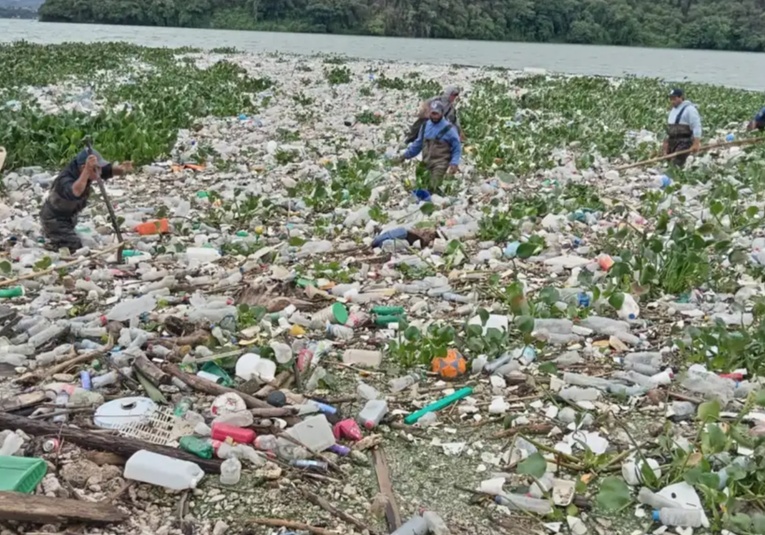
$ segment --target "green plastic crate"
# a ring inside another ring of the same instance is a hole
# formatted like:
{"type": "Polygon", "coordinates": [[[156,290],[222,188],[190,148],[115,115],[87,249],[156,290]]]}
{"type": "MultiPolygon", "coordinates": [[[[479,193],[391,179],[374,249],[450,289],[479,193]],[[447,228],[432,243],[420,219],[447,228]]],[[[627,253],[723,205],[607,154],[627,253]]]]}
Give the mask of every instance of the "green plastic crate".
{"type": "Polygon", "coordinates": [[[11,491],[31,494],[46,474],[47,470],[47,464],[43,459],[12,456],[0,456],[0,491],[11,491]]]}

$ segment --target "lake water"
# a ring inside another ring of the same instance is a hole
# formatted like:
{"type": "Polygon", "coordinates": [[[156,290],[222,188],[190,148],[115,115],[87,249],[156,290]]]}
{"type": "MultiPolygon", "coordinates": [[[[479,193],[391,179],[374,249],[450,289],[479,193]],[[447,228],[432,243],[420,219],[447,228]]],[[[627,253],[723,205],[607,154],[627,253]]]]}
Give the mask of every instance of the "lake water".
{"type": "Polygon", "coordinates": [[[38,43],[124,41],[149,46],[214,48],[226,46],[252,52],[281,52],[303,54],[341,54],[364,59],[395,61],[402,60],[423,63],[441,63],[480,66],[494,65],[514,69],[533,67],[564,73],[615,76],[630,75],[661,78],[673,81],[685,80],[758,90],[765,88],[765,54],[757,53],[659,49],[576,45],[392,38],[328,35],[169,28],[48,23],[26,20],[0,19],[0,41],[25,40],[38,43]]]}

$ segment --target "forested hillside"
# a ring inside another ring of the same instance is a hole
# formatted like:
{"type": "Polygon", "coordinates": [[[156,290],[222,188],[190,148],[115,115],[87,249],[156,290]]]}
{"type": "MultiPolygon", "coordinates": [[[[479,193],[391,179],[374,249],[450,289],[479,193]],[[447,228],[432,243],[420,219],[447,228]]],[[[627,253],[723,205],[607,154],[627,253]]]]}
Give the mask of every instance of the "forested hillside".
{"type": "Polygon", "coordinates": [[[387,36],[578,43],[765,51],[765,0],[47,0],[40,10],[41,20],[122,24],[297,31],[387,36]]]}

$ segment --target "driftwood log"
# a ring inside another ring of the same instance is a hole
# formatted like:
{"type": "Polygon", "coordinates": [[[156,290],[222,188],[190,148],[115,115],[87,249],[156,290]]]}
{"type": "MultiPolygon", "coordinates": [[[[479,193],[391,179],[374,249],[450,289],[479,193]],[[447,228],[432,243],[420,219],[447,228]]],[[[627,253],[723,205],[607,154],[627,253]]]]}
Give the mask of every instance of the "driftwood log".
{"type": "Polygon", "coordinates": [[[221,460],[215,459],[203,459],[179,449],[150,443],[133,438],[118,436],[114,434],[91,430],[84,430],[73,427],[54,424],[6,413],[0,413],[0,430],[20,430],[32,436],[58,436],[62,439],[84,448],[109,452],[128,458],[141,449],[195,463],[207,473],[220,473],[221,460]]]}
{"type": "Polygon", "coordinates": [[[91,524],[105,524],[123,521],[127,516],[114,506],[110,504],[58,498],[12,492],[0,492],[0,520],[28,522],[38,524],[55,524],[70,521],[91,524]]]}

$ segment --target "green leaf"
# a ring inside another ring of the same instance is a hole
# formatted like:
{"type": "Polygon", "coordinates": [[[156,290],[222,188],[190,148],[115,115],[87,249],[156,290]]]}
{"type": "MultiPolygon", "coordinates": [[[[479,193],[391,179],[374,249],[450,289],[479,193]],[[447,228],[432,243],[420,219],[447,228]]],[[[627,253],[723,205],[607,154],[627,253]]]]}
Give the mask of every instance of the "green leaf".
{"type": "Polygon", "coordinates": [[[161,391],[139,372],[135,370],[135,375],[139,382],[146,392],[149,398],[156,403],[164,404],[168,404],[167,400],[161,391]]]}
{"type": "Polygon", "coordinates": [[[519,245],[516,253],[518,257],[522,259],[526,259],[532,256],[537,250],[537,246],[531,243],[527,242],[519,245]]]}
{"type": "Polygon", "coordinates": [[[711,400],[700,404],[697,410],[697,418],[704,422],[713,422],[719,419],[721,407],[719,401],[715,400],[711,400]]]}
{"type": "Polygon", "coordinates": [[[622,479],[615,477],[606,477],[602,482],[596,499],[598,506],[607,511],[616,511],[624,507],[630,503],[631,499],[629,487],[622,479]]]}
{"type": "Polygon", "coordinates": [[[556,375],[558,370],[556,365],[552,362],[544,362],[538,366],[538,371],[542,373],[546,373],[552,375],[556,375]]]}
{"type": "Polygon", "coordinates": [[[560,300],[560,293],[558,289],[554,287],[544,287],[539,293],[539,298],[546,304],[551,306],[560,300]]]}
{"type": "Polygon", "coordinates": [[[704,472],[699,477],[699,484],[703,485],[711,489],[718,489],[720,484],[720,479],[718,474],[709,472],[704,472]]]}
{"type": "Polygon", "coordinates": [[[419,329],[413,326],[409,326],[404,332],[404,338],[409,341],[414,341],[420,339],[421,335],[419,329]]]}
{"type": "Polygon", "coordinates": [[[711,203],[710,207],[710,211],[712,215],[716,217],[720,215],[723,211],[724,207],[723,203],[719,200],[716,200],[711,203]]]}
{"type": "Polygon", "coordinates": [[[534,327],[534,318],[530,316],[521,316],[516,319],[516,325],[521,332],[525,334],[529,334],[533,331],[534,327]]]}
{"type": "Polygon", "coordinates": [[[420,207],[420,210],[424,215],[429,216],[433,214],[435,210],[435,205],[431,202],[425,202],[427,203],[423,203],[420,207]]]}
{"type": "Polygon", "coordinates": [[[480,317],[481,323],[484,327],[485,326],[489,320],[490,314],[487,310],[486,310],[482,308],[478,309],[477,314],[480,317]]]}
{"type": "Polygon", "coordinates": [[[624,302],[624,294],[620,292],[615,292],[609,297],[608,301],[611,306],[617,310],[621,308],[624,302]]]}
{"type": "Polygon", "coordinates": [[[624,276],[629,276],[632,271],[631,267],[625,262],[616,262],[609,271],[609,275],[614,276],[612,277],[620,278],[624,276]]]}
{"type": "MultiPolygon", "coordinates": [[[[729,527],[736,531],[745,532],[750,532],[752,525],[752,519],[749,515],[742,513],[738,513],[730,516],[730,525],[729,527]]],[[[755,531],[755,533],[761,533],[761,531],[755,531]]]]}
{"type": "Polygon", "coordinates": [[[707,432],[702,437],[702,449],[705,449],[707,454],[719,453],[725,450],[727,445],[727,437],[721,428],[716,424],[707,424],[707,432]]]}
{"type": "Polygon", "coordinates": [[[759,390],[756,395],[755,399],[755,403],[759,406],[765,406],[765,390],[759,390]]]}
{"type": "Polygon", "coordinates": [[[34,264],[34,269],[36,270],[40,270],[40,271],[48,269],[52,264],[52,260],[50,257],[46,256],[44,257],[34,264]]]}
{"type": "Polygon", "coordinates": [[[291,246],[298,247],[304,245],[306,242],[306,240],[297,236],[291,236],[288,241],[288,245],[291,246]]]}
{"type": "Polygon", "coordinates": [[[4,261],[0,262],[0,272],[1,270],[3,274],[10,274],[12,270],[12,265],[7,261],[4,261]]]}
{"type": "Polygon", "coordinates": [[[541,454],[537,452],[531,455],[519,464],[516,471],[520,474],[529,475],[537,479],[542,478],[546,472],[547,468],[547,462],[541,454]]]}

